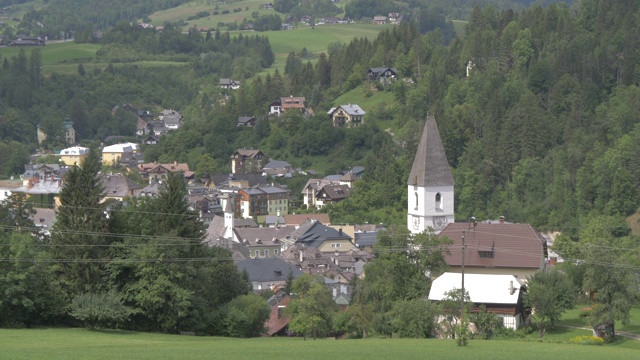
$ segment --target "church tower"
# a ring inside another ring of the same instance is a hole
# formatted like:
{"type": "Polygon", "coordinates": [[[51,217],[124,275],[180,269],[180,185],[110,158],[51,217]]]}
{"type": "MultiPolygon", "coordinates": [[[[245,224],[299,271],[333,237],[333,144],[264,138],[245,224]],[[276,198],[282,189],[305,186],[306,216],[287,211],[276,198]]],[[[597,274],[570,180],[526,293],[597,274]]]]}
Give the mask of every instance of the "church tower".
{"type": "Polygon", "coordinates": [[[227,240],[233,241],[234,218],[234,213],[232,204],[233,198],[232,196],[228,196],[226,204],[224,211],[224,226],[225,228],[223,237],[227,240]]]}
{"type": "Polygon", "coordinates": [[[434,116],[429,116],[426,121],[408,180],[408,228],[413,234],[420,233],[431,227],[438,233],[449,223],[454,222],[454,182],[434,116]]]}

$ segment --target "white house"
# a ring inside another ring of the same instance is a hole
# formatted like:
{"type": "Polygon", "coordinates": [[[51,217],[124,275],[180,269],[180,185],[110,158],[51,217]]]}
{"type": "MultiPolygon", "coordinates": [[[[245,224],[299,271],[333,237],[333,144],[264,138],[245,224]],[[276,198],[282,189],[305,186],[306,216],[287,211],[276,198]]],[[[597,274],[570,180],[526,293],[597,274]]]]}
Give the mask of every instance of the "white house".
{"type": "MultiPolygon", "coordinates": [[[[523,295],[526,291],[525,282],[513,275],[473,274],[465,274],[465,290],[468,294],[470,300],[473,304],[471,312],[479,312],[481,304],[486,306],[487,310],[501,319],[504,327],[516,330],[522,325],[529,321],[529,313],[523,305],[523,295]]],[[[462,278],[460,273],[445,273],[433,281],[429,295],[429,300],[436,302],[446,300],[448,292],[456,289],[460,289],[462,278]]]]}

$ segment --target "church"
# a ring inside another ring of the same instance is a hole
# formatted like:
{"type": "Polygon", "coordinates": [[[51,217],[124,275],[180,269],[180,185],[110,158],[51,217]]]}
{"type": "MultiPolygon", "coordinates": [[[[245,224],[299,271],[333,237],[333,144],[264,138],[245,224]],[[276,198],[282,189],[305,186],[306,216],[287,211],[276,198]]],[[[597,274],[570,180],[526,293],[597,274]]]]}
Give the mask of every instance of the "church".
{"type": "Polygon", "coordinates": [[[412,234],[422,233],[431,226],[437,234],[449,224],[454,222],[454,179],[448,163],[437,125],[434,116],[429,116],[426,120],[408,181],[408,212],[407,225],[412,234]]]}

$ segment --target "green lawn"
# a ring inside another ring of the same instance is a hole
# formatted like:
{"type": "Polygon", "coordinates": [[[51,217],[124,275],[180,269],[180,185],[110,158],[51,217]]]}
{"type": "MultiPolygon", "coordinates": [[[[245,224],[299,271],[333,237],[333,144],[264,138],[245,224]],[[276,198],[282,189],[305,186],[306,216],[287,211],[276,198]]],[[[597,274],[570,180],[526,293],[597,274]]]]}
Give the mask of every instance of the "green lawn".
{"type": "MultiPolygon", "coordinates": [[[[37,48],[41,50],[42,56],[42,64],[45,66],[71,61],[78,59],[82,59],[86,61],[95,59],[96,53],[101,46],[98,44],[78,44],[72,41],[67,42],[55,43],[40,47],[37,48]]],[[[28,58],[30,54],[36,47],[6,47],[4,48],[0,48],[0,56],[10,58],[18,55],[20,49],[24,49],[28,58]]]]}
{"type": "Polygon", "coordinates": [[[404,359],[537,359],[629,359],[637,358],[639,354],[636,350],[614,345],[592,346],[500,340],[483,341],[479,340],[471,341],[468,347],[459,348],[454,341],[431,339],[427,340],[409,339],[327,340],[304,340],[300,338],[271,338],[239,339],[169,335],[114,331],[92,331],[81,329],[0,329],[0,347],[3,353],[0,357],[10,359],[221,359],[331,359],[383,359],[387,358],[404,359]]]}

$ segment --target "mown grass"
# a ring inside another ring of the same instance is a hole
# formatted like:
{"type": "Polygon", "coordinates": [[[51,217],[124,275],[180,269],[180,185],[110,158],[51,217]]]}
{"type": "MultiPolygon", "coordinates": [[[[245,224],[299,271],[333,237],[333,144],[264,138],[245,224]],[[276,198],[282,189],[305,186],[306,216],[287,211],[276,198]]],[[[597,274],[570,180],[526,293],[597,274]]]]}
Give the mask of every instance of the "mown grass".
{"type": "Polygon", "coordinates": [[[386,358],[407,359],[526,359],[553,359],[557,358],[586,360],[591,359],[636,359],[639,353],[635,350],[614,345],[592,346],[499,340],[472,340],[468,347],[460,348],[452,340],[425,339],[311,340],[305,341],[301,338],[270,338],[238,339],[211,337],[196,337],[116,331],[92,331],[81,329],[0,329],[0,339],[1,357],[9,359],[210,359],[318,359],[325,360],[330,358],[349,359],[382,359],[386,358]]]}
{"type": "Polygon", "coordinates": [[[72,41],[64,42],[49,44],[45,46],[37,47],[8,47],[0,48],[0,56],[10,58],[17,56],[21,49],[24,49],[28,58],[34,49],[39,49],[41,52],[43,66],[58,64],[62,62],[69,62],[77,59],[81,59],[86,61],[95,59],[96,53],[101,46],[98,44],[78,44],[72,41]]]}

